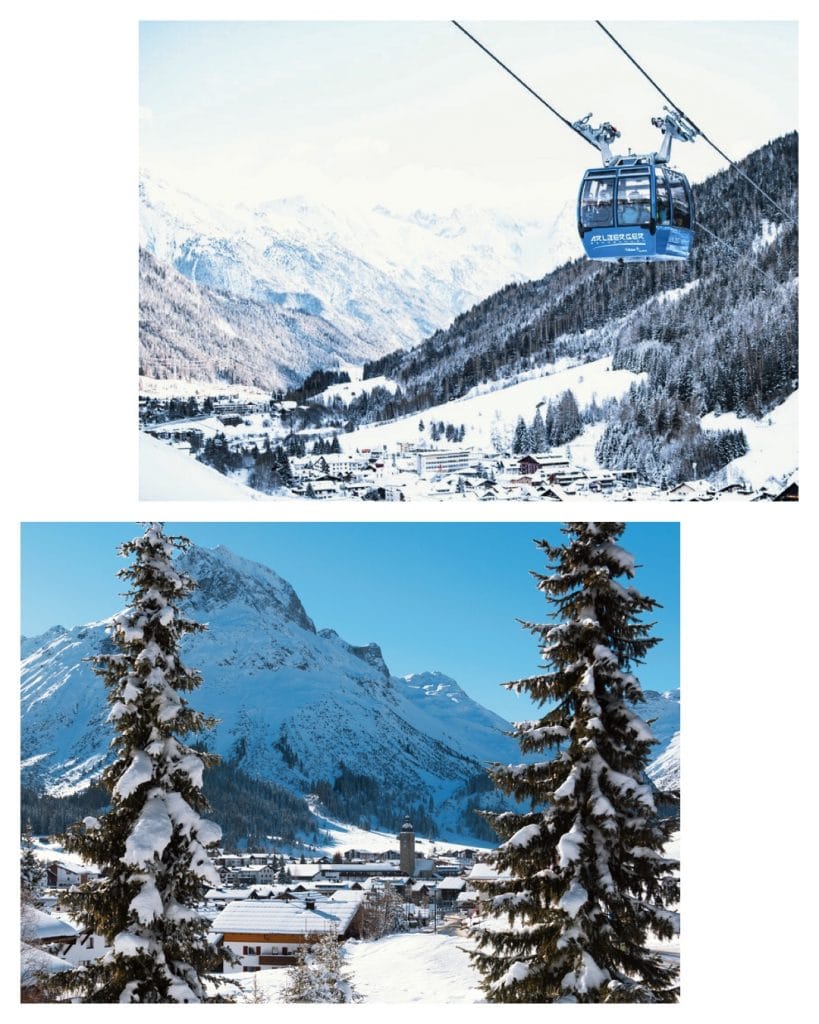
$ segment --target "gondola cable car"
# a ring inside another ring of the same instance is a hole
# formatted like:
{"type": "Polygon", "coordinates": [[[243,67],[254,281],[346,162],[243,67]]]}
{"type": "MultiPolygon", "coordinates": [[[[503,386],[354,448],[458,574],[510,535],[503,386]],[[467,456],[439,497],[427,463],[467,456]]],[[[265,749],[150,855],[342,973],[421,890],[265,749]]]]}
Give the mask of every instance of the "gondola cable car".
{"type": "Polygon", "coordinates": [[[611,144],[621,133],[607,121],[596,128],[590,125],[591,113],[571,126],[601,151],[604,166],[587,169],[582,179],[578,196],[577,215],[578,230],[587,256],[592,259],[613,262],[653,262],[688,259],[693,241],[693,200],[690,186],[684,174],[668,166],[672,140],[691,141],[701,132],[680,112],[665,107],[666,115],[653,118],[651,123],[661,131],[663,136],[660,150],[649,154],[618,156],[611,151],[611,144]]]}

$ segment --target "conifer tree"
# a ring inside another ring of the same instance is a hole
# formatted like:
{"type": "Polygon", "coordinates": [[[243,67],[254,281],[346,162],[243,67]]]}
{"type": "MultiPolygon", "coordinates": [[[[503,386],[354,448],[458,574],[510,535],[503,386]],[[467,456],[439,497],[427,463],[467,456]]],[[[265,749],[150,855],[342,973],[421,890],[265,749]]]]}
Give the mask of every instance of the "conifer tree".
{"type": "Polygon", "coordinates": [[[677,1000],[676,969],[646,947],[648,933],[669,939],[676,931],[677,915],[670,908],[678,901],[677,862],[662,855],[675,821],[659,819],[645,771],[654,737],[632,706],[645,700],[631,669],[657,641],[643,617],[658,604],[617,578],[633,578],[634,558],[615,542],[625,529],[622,523],[568,523],[563,531],[570,538],[562,547],[538,540],[549,561],[550,574],[532,573],[554,610],[554,624],[524,624],[539,640],[546,670],[542,675],[505,685],[547,708],[539,720],[516,723],[514,732],[523,753],[557,751],[556,756],[519,765],[496,766],[489,772],[499,787],[532,810],[486,815],[504,841],[492,856],[500,879],[488,888],[488,919],[477,931],[478,946],[473,955],[490,1002],[672,1002],[677,1000]]]}
{"type": "Polygon", "coordinates": [[[194,589],[194,581],[174,568],[173,552],[189,545],[185,538],[166,536],[161,524],[149,524],[143,535],[120,546],[119,553],[134,560],[117,574],[130,582],[130,606],[114,618],[110,629],[116,651],[92,659],[108,690],[109,720],[113,724],[115,761],[103,772],[102,783],[111,792],[110,810],[99,818],[87,817],[64,838],[65,848],[100,868],[100,877],[67,894],[64,900],[81,926],[104,937],[111,950],[100,959],[54,978],[52,991],[72,994],[87,1002],[174,1003],[211,1001],[205,990],[202,976],[221,967],[223,956],[207,939],[208,924],[196,911],[209,885],[219,885],[219,877],[205,849],[221,837],[219,826],[199,816],[208,808],[202,793],[202,770],[216,761],[214,757],[186,746],[181,738],[208,729],[212,722],[189,705],[183,694],[200,686],[200,674],[183,666],[178,649],[182,637],[206,628],[184,616],[179,603],[194,589]]]}
{"type": "Polygon", "coordinates": [[[522,416],[519,416],[515,427],[512,444],[512,448],[513,454],[525,454],[531,450],[531,443],[529,431],[522,416]]]}
{"type": "Polygon", "coordinates": [[[334,930],[315,938],[313,943],[302,946],[299,951],[297,964],[291,970],[281,996],[283,1002],[306,1003],[347,1003],[360,1001],[362,997],[355,991],[349,975],[344,969],[343,951],[334,930]]]}
{"type": "Polygon", "coordinates": [[[22,906],[37,906],[45,880],[45,870],[42,863],[34,853],[34,841],[31,828],[31,823],[27,822],[23,830],[20,872],[20,898],[22,906]]]}

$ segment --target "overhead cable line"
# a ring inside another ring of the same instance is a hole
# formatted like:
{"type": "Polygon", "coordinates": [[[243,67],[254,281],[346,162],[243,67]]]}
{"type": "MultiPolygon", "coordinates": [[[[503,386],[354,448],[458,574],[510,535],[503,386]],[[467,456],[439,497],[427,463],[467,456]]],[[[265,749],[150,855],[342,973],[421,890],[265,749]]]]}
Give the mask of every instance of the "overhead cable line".
{"type": "Polygon", "coordinates": [[[716,145],[698,125],[678,106],[604,25],[600,20],[595,22],[617,47],[674,109],[689,121],[703,139],[724,159],[755,189],[771,203],[788,221],[798,226],[797,221],[764,190],[745,173],[721,148],[716,145]]]}
{"type": "Polygon", "coordinates": [[[531,87],[457,21],[451,20],[453,24],[494,61],[560,120],[577,135],[582,138],[596,149],[598,148],[593,141],[581,132],[566,118],[562,115],[546,100],[531,87]]]}
{"type": "Polygon", "coordinates": [[[699,221],[697,221],[697,228],[707,234],[715,241],[726,248],[741,260],[747,259],[748,264],[755,269],[777,288],[779,288],[783,282],[779,281],[769,273],[763,269],[759,265],[755,260],[747,258],[747,254],[742,252],[718,236],[699,221]]]}
{"type": "MultiPolygon", "coordinates": [[[[677,112],[691,124],[701,136],[755,188],[764,196],[793,224],[798,225],[782,208],[706,136],[694,123],[653,80],[600,22],[596,21],[599,26],[634,64],[677,112]]],[[[587,135],[580,131],[483,44],[459,23],[453,19],[451,23],[457,28],[569,128],[592,145],[596,149],[600,148],[587,135]]],[[[723,240],[697,220],[696,225],[717,242],[739,257],[744,256],[741,252],[723,240]]],[[[773,277],[751,260],[751,265],[775,285],[779,283],[773,277]]]]}

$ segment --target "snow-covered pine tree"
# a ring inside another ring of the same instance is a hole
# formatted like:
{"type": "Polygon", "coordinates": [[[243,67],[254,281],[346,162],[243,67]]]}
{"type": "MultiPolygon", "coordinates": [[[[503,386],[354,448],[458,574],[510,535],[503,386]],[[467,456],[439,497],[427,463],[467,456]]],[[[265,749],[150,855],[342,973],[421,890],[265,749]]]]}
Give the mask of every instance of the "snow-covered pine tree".
{"type": "Polygon", "coordinates": [[[219,884],[219,877],[205,849],[221,837],[219,826],[199,816],[208,809],[201,790],[203,769],[216,759],[185,745],[181,738],[207,729],[212,722],[191,707],[182,695],[202,682],[199,673],[184,666],[178,650],[182,637],[206,628],[183,615],[179,602],[193,590],[194,581],[174,568],[173,552],[188,546],[186,538],[166,536],[161,524],[151,523],[141,536],[120,546],[119,553],[134,560],[117,574],[130,582],[130,606],[114,618],[110,630],[117,652],[97,656],[95,669],[106,681],[116,760],[103,772],[102,781],[111,794],[110,810],[98,819],[88,817],[65,836],[65,848],[100,868],[100,877],[67,894],[64,901],[82,927],[104,936],[111,950],[100,959],[54,978],[53,991],[79,996],[83,1001],[110,1003],[194,1003],[214,1000],[205,991],[203,975],[220,968],[224,956],[207,940],[208,923],[196,911],[208,886],[219,884]]]}
{"type": "Polygon", "coordinates": [[[354,988],[349,975],[344,969],[344,955],[336,933],[331,931],[315,937],[315,941],[300,947],[297,964],[290,970],[287,981],[281,993],[281,1001],[299,1003],[347,1003],[360,1001],[362,997],[354,988]]]}
{"type": "Polygon", "coordinates": [[[498,1002],[673,1002],[678,998],[677,969],[645,945],[649,934],[670,938],[677,930],[678,862],[662,855],[674,823],[658,817],[651,788],[644,774],[654,736],[632,707],[645,699],[631,669],[657,641],[643,617],[658,604],[617,578],[634,576],[634,558],[615,542],[625,529],[622,523],[567,523],[563,531],[570,539],[562,546],[536,541],[549,560],[549,575],[533,574],[554,610],[555,624],[523,624],[539,639],[547,673],[505,685],[548,708],[539,720],[516,723],[514,732],[524,753],[558,749],[555,757],[521,765],[496,766],[489,772],[501,790],[532,806],[530,812],[487,815],[503,841],[491,858],[500,878],[487,888],[487,919],[476,931],[478,945],[472,957],[481,974],[488,1000],[498,1002]]]}
{"type": "Polygon", "coordinates": [[[34,852],[34,841],[31,828],[31,823],[27,822],[23,829],[20,874],[20,901],[22,907],[38,906],[46,874],[42,861],[37,858],[34,852]]]}

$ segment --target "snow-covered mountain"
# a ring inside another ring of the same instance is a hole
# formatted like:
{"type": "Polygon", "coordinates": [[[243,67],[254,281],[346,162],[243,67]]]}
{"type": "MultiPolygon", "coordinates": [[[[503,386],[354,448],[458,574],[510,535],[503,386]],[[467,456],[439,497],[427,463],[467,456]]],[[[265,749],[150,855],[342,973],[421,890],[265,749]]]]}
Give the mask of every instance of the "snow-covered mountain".
{"type": "MultiPolygon", "coordinates": [[[[332,630],[317,631],[292,587],[271,570],[221,549],[207,550],[193,546],[183,557],[184,568],[199,583],[187,606],[193,617],[209,625],[207,632],[186,638],[185,660],[203,672],[205,682],[196,695],[196,706],[220,721],[208,739],[214,751],[255,777],[270,779],[298,793],[309,793],[319,779],[333,783],[342,769],[376,780],[387,805],[381,808],[383,822],[416,806],[431,807],[441,835],[470,835],[461,819],[466,806],[465,786],[480,773],[487,761],[516,756],[517,745],[502,733],[508,724],[470,699],[451,679],[446,682],[450,700],[424,705],[409,682],[392,676],[376,644],[359,647],[347,643],[332,630]]],[[[63,793],[87,781],[105,762],[110,735],[104,686],[87,660],[110,645],[104,621],[65,631],[51,630],[41,638],[27,639],[21,676],[23,777],[63,793]]]]}
{"type": "MultiPolygon", "coordinates": [[[[211,749],[255,778],[269,779],[298,794],[312,793],[319,782],[332,784],[344,772],[355,786],[364,778],[377,786],[379,806],[362,806],[359,816],[385,823],[416,808],[433,818],[440,838],[472,837],[468,808],[475,805],[487,762],[521,760],[517,743],[506,735],[510,724],[469,697],[453,679],[436,672],[394,677],[377,644],[352,646],[331,629],[317,631],[292,586],[268,568],[240,557],[223,547],[210,550],[192,545],[181,558],[182,566],[199,584],[188,601],[188,612],[209,629],[185,639],[185,662],[201,671],[205,680],[193,704],[219,721],[209,737],[211,749]]],[[[106,762],[110,737],[105,687],[87,659],[112,648],[104,620],[68,630],[56,626],[37,638],[24,638],[21,688],[23,780],[61,794],[83,786],[106,762]]],[[[648,693],[644,717],[662,720],[655,730],[664,743],[674,730],[678,697],[648,693]]]]}
{"type": "MultiPolygon", "coordinates": [[[[140,375],[150,379],[248,385],[265,391],[285,389],[301,381],[320,362],[345,358],[350,349],[350,339],[322,317],[195,285],[169,265],[159,262],[148,250],[140,249],[140,375]]],[[[370,349],[364,347],[357,354],[363,357],[370,349]]]]}
{"type": "MultiPolygon", "coordinates": [[[[520,222],[503,213],[466,207],[443,216],[417,210],[401,214],[382,206],[334,211],[301,198],[280,199],[255,207],[216,208],[143,173],[140,184],[141,214],[141,246],[163,265],[172,267],[198,289],[308,317],[326,322],[345,339],[344,352],[331,343],[320,360],[318,354],[295,365],[283,351],[277,360],[282,370],[306,372],[339,361],[361,362],[421,341],[486,295],[511,281],[538,277],[578,251],[571,204],[552,222],[520,222]]],[[[200,375],[206,367],[193,367],[200,375]]]]}
{"type": "Polygon", "coordinates": [[[680,734],[677,730],[661,753],[649,767],[648,774],[654,784],[658,789],[666,791],[671,790],[678,790],[680,786],[680,734]]]}

